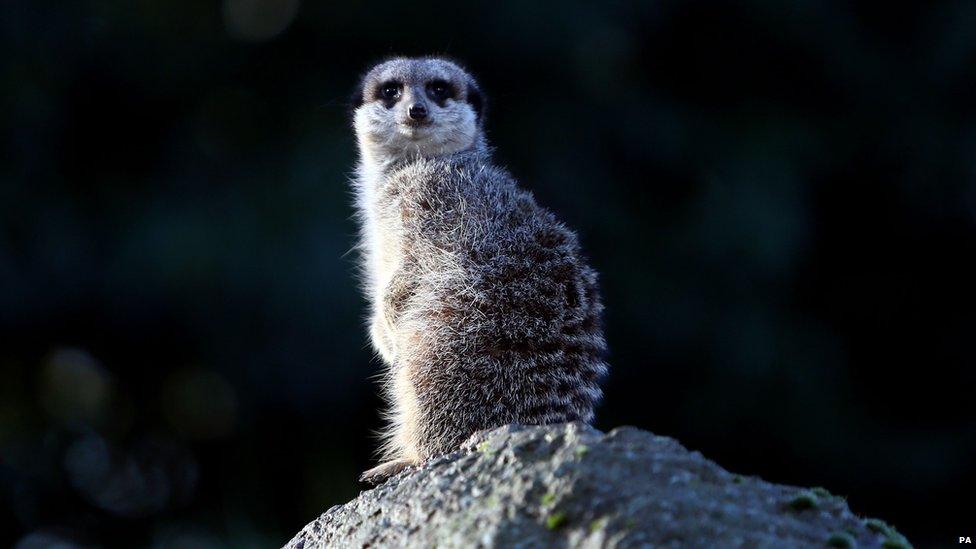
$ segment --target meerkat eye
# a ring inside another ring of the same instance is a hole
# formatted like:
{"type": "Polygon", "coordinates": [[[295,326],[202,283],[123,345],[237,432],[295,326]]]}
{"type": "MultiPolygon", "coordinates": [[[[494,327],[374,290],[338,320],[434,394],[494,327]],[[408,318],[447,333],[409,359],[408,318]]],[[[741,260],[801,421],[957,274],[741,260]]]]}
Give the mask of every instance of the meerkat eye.
{"type": "Polygon", "coordinates": [[[400,95],[402,86],[398,83],[394,82],[386,82],[380,88],[379,93],[382,99],[386,101],[395,101],[400,95]]]}
{"type": "Polygon", "coordinates": [[[427,86],[427,91],[431,98],[437,101],[442,101],[452,97],[453,95],[453,89],[448,82],[441,80],[436,80],[431,82],[427,86]]]}

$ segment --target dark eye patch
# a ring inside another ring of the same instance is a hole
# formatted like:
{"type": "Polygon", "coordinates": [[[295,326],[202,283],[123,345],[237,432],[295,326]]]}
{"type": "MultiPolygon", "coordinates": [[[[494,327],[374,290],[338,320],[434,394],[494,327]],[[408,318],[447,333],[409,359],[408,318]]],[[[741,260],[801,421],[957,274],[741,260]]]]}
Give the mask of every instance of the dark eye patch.
{"type": "Polygon", "coordinates": [[[426,86],[426,93],[432,100],[440,106],[443,106],[446,100],[456,97],[456,91],[453,85],[446,81],[437,79],[439,80],[431,80],[426,86]]]}
{"type": "Polygon", "coordinates": [[[376,89],[375,95],[378,100],[382,101],[386,108],[390,108],[395,105],[402,95],[403,85],[402,83],[395,81],[387,81],[380,84],[376,89]]]}

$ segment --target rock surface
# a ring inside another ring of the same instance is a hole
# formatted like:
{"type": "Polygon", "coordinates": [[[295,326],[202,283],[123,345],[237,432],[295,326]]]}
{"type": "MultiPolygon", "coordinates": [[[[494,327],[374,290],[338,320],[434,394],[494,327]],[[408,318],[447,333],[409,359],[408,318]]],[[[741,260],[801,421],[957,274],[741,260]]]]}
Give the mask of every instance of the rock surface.
{"type": "Polygon", "coordinates": [[[285,546],[296,549],[328,547],[645,547],[657,546],[728,547],[910,547],[906,539],[880,520],[855,517],[844,500],[820,488],[809,490],[768,483],[760,479],[731,474],[698,453],[687,450],[674,440],[625,426],[605,434],[585,425],[573,423],[540,427],[508,426],[474,435],[459,451],[402,473],[344,505],[334,507],[308,525],[285,546]]]}

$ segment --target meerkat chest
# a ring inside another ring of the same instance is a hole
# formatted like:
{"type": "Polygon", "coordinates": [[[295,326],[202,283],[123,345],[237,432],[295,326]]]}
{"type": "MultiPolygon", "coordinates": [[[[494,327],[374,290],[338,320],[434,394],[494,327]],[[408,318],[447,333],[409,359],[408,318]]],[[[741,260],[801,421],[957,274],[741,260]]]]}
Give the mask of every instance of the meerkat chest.
{"type": "Polygon", "coordinates": [[[403,249],[402,240],[395,228],[380,225],[376,237],[377,248],[374,267],[378,280],[378,289],[384,290],[397,271],[401,268],[403,261],[402,253],[403,249]]]}
{"type": "MultiPolygon", "coordinates": [[[[391,214],[399,208],[392,197],[379,193],[373,199],[366,212],[367,224],[367,234],[371,277],[377,297],[381,297],[396,273],[403,265],[403,247],[402,224],[398,216],[391,214]]],[[[378,187],[383,188],[382,181],[378,187]]]]}

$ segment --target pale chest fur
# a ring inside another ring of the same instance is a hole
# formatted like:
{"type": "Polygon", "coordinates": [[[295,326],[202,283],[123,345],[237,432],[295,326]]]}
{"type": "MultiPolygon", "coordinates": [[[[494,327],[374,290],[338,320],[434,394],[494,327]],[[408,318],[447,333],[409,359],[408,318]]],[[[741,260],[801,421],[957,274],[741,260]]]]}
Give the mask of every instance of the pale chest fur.
{"type": "Polygon", "coordinates": [[[402,227],[396,216],[384,215],[385,209],[379,203],[386,176],[381,169],[373,164],[365,162],[360,166],[356,187],[356,200],[361,222],[360,245],[363,253],[365,285],[371,308],[370,332],[373,345],[387,363],[391,364],[396,353],[395,339],[390,321],[390,311],[385,310],[386,295],[396,274],[403,265],[402,227]]]}

